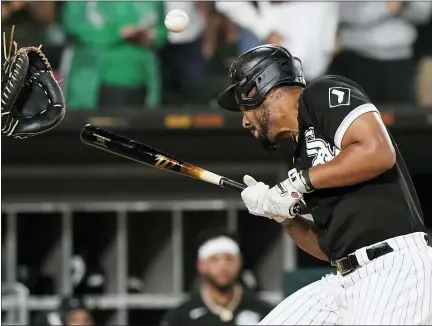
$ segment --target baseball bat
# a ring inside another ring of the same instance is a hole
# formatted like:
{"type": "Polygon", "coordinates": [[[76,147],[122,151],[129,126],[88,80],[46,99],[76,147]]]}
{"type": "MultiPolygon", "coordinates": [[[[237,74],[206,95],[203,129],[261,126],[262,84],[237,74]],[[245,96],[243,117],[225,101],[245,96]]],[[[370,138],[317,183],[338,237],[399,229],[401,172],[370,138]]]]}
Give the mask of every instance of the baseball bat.
{"type": "Polygon", "coordinates": [[[81,139],[84,143],[120,156],[160,169],[184,175],[226,188],[238,191],[240,192],[246,188],[246,185],[237,182],[209,171],[176,157],[173,155],[134,140],[99,127],[88,124],[81,130],[81,139]]]}
{"type": "MultiPolygon", "coordinates": [[[[149,166],[187,176],[225,188],[240,192],[247,187],[245,184],[237,182],[209,171],[172,155],[161,150],[107,130],[102,128],[87,124],[81,131],[81,141],[86,144],[126,158],[149,166]]],[[[295,210],[300,214],[307,214],[310,210],[301,202],[296,205],[295,210]]]]}

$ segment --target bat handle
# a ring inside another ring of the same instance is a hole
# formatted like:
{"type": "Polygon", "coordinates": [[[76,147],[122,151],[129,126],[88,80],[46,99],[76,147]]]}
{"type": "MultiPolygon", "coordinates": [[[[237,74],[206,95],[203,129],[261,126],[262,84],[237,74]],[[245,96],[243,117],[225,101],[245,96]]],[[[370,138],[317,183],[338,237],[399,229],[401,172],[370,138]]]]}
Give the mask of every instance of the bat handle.
{"type": "Polygon", "coordinates": [[[232,180],[224,177],[222,177],[219,182],[219,185],[222,187],[234,190],[240,192],[244,190],[247,186],[246,185],[232,180]]]}

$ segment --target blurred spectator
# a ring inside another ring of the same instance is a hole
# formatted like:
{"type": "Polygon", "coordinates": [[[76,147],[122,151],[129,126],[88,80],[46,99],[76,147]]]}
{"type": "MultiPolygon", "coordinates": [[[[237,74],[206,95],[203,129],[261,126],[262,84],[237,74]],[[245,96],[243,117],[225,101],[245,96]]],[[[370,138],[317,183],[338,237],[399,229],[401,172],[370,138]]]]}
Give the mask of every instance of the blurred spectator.
{"type": "Polygon", "coordinates": [[[160,325],[180,326],[201,325],[256,325],[271,309],[268,305],[262,302],[249,290],[241,285],[238,278],[241,269],[242,259],[238,244],[234,238],[223,233],[219,233],[208,238],[202,243],[198,250],[197,270],[201,278],[201,282],[198,290],[188,301],[178,308],[167,313],[160,325]]]}
{"type": "Polygon", "coordinates": [[[430,9],[430,14],[428,22],[425,24],[417,25],[418,37],[414,45],[415,60],[418,60],[425,56],[432,56],[432,37],[431,39],[432,31],[432,5],[430,9]]]}
{"type": "Polygon", "coordinates": [[[261,44],[262,40],[266,40],[271,32],[266,27],[261,18],[261,14],[258,6],[258,2],[254,1],[233,2],[223,1],[216,1],[216,9],[231,19],[239,25],[240,38],[238,46],[239,54],[247,51],[248,50],[261,44]],[[258,20],[261,24],[255,24],[258,20]]]}
{"type": "MultiPolygon", "coordinates": [[[[217,51],[222,47],[227,46],[231,47],[233,44],[236,48],[239,38],[238,28],[235,23],[222,14],[216,11],[215,3],[213,1],[212,5],[208,4],[207,9],[208,12],[207,17],[205,36],[204,52],[204,56],[209,63],[217,51]]],[[[237,57],[237,51],[233,54],[237,57]]]]}
{"type": "Polygon", "coordinates": [[[341,52],[335,60],[333,67],[335,73],[343,75],[356,81],[363,87],[368,94],[372,102],[395,104],[414,104],[414,79],[415,71],[413,63],[413,45],[417,37],[416,24],[426,23],[430,16],[432,2],[405,2],[399,1],[367,2],[340,2],[340,18],[341,22],[339,34],[339,40],[341,52]]]}
{"type": "Polygon", "coordinates": [[[235,48],[238,40],[237,26],[231,21],[216,11],[212,2],[166,2],[167,11],[173,9],[183,9],[190,14],[190,24],[183,33],[169,33],[168,38],[173,40],[161,51],[162,67],[164,74],[164,90],[163,103],[169,106],[173,105],[177,106],[186,104],[191,109],[195,104],[197,108],[209,104],[213,98],[217,97],[220,88],[225,87],[226,82],[225,73],[231,62],[231,51],[236,58],[235,48]],[[176,43],[189,35],[196,33],[199,26],[200,32],[194,42],[176,43]],[[198,20],[194,24],[194,15],[198,20]]]}
{"type": "Polygon", "coordinates": [[[7,1],[1,2],[2,29],[8,34],[14,24],[15,26],[14,39],[20,47],[25,46],[38,46],[45,43],[45,34],[47,26],[51,24],[55,20],[56,12],[56,3],[53,1],[44,1],[40,2],[36,1],[7,1]]]}
{"type": "Polygon", "coordinates": [[[75,108],[92,109],[98,106],[105,107],[141,107],[145,102],[147,107],[153,108],[159,104],[161,90],[159,64],[156,52],[166,41],[167,31],[163,24],[165,13],[163,2],[159,1],[131,2],[127,1],[98,2],[65,2],[62,9],[62,25],[73,46],[65,51],[62,73],[65,86],[65,95],[70,107],[75,108]]]}
{"type": "Polygon", "coordinates": [[[42,313],[36,317],[35,321],[32,324],[36,326],[52,326],[56,325],[81,326],[90,326],[94,325],[93,317],[91,312],[84,304],[80,299],[76,298],[68,298],[63,300],[60,306],[57,310],[50,312],[46,313],[42,313]]]}
{"type": "MultiPolygon", "coordinates": [[[[419,36],[415,45],[415,59],[417,66],[417,73],[418,73],[416,86],[418,98],[418,104],[422,107],[432,110],[432,57],[432,17],[430,17],[429,22],[424,25],[418,26],[419,36]]],[[[431,12],[432,14],[432,7],[431,12]]]]}
{"type": "Polygon", "coordinates": [[[225,77],[226,71],[237,56],[237,46],[239,39],[239,29],[236,24],[224,15],[217,11],[214,5],[208,8],[209,11],[205,35],[204,54],[208,65],[207,70],[211,72],[225,77]]]}
{"type": "Polygon", "coordinates": [[[168,43],[162,50],[161,56],[163,64],[162,69],[166,71],[166,76],[172,89],[177,91],[181,91],[185,88],[199,84],[204,75],[205,69],[205,62],[203,52],[203,36],[206,24],[205,18],[207,14],[206,3],[201,1],[193,2],[165,1],[166,12],[176,9],[183,10],[189,17],[189,24],[186,30],[180,33],[168,32],[168,43]]]}
{"type": "MultiPolygon", "coordinates": [[[[302,2],[280,1],[264,1],[254,2],[250,1],[240,2],[217,1],[216,8],[236,23],[241,27],[250,31],[264,43],[268,43],[282,45],[295,55],[301,58],[305,68],[305,76],[308,81],[325,73],[332,59],[335,43],[338,19],[337,3],[325,2],[302,2]]],[[[249,34],[242,32],[242,51],[250,47],[258,45],[249,34]]]]}
{"type": "Polygon", "coordinates": [[[255,34],[248,29],[243,27],[240,27],[240,37],[238,46],[238,50],[239,54],[243,53],[254,47],[261,45],[262,42],[260,40],[255,34]]]}

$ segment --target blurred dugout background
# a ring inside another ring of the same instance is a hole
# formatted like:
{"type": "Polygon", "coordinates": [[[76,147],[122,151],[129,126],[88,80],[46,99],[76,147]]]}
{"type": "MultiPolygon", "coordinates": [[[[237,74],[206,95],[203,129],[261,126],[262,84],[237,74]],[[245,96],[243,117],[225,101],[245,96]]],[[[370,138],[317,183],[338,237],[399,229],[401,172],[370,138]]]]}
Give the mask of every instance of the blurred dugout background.
{"type": "Polygon", "coordinates": [[[67,114],[60,128],[43,136],[23,141],[2,139],[2,316],[7,323],[32,321],[40,312],[54,310],[64,297],[85,295],[87,304],[93,311],[96,324],[127,324],[156,325],[166,310],[177,306],[191,287],[195,277],[195,236],[203,229],[222,227],[239,233],[246,269],[257,278],[256,292],[275,305],[286,295],[330,270],[327,266],[296,249],[275,223],[247,214],[237,194],[197,181],[160,172],[87,147],[80,143],[79,130],[87,122],[114,130],[171,152],[216,172],[238,180],[246,173],[269,183],[284,178],[291,160],[291,144],[283,144],[277,153],[265,153],[252,138],[241,131],[239,116],[221,112],[215,104],[215,96],[226,86],[228,66],[240,52],[263,43],[280,43],[302,58],[308,80],[326,73],[336,73],[350,77],[363,86],[381,111],[407,162],[422,203],[427,226],[432,229],[432,207],[427,195],[432,179],[432,43],[431,2],[298,3],[285,1],[241,2],[86,2],[13,2],[2,2],[2,30],[8,35],[12,25],[16,25],[15,39],[20,46],[42,44],[62,85],[68,104],[67,114]],[[183,34],[170,34],[163,26],[165,12],[175,8],[187,11],[191,24],[183,34]]]}

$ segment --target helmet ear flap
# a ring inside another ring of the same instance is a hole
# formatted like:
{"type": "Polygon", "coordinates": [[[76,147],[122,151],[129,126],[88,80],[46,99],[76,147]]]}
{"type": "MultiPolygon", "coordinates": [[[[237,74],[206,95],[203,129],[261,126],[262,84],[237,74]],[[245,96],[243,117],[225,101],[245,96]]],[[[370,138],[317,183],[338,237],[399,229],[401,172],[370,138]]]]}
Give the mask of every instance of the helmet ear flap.
{"type": "Polygon", "coordinates": [[[302,63],[300,59],[296,57],[293,57],[294,74],[295,74],[300,83],[306,85],[306,83],[304,75],[302,63]]]}

